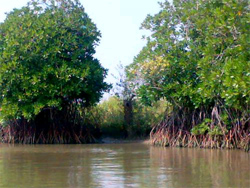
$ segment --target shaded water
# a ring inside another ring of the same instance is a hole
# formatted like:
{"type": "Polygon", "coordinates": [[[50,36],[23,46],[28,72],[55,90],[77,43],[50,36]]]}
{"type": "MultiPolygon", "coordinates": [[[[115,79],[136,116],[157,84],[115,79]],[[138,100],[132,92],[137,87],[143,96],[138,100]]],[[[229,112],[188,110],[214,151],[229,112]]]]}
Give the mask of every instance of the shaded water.
{"type": "Polygon", "coordinates": [[[36,145],[38,146],[24,145],[11,146],[5,145],[0,145],[0,187],[21,187],[25,188],[30,187],[61,187],[59,188],[68,187],[72,188],[81,187],[107,188],[140,187],[144,188],[185,187],[250,187],[250,153],[237,150],[213,150],[203,149],[169,148],[154,147],[141,144],[131,144],[125,144],[83,145],[36,145]]]}

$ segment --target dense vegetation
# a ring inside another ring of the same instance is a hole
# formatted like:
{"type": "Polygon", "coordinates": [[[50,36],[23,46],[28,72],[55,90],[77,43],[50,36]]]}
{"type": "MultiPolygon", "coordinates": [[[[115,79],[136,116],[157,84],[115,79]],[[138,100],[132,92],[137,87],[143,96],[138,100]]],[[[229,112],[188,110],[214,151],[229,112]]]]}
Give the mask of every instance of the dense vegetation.
{"type": "Polygon", "coordinates": [[[168,105],[165,101],[158,101],[150,106],[146,106],[142,104],[137,100],[133,100],[132,104],[133,106],[132,112],[132,116],[133,122],[128,125],[126,121],[125,114],[124,101],[121,97],[113,96],[97,105],[86,110],[86,118],[89,123],[98,127],[99,127],[102,135],[114,138],[144,138],[148,136],[151,130],[153,125],[158,122],[163,118],[168,105]]]}
{"type": "Polygon", "coordinates": [[[135,58],[133,63],[127,67],[120,75],[116,96],[96,105],[104,92],[109,90],[110,86],[104,82],[107,72],[93,56],[101,34],[86,13],[78,0],[34,0],[21,9],[15,9],[7,15],[6,20],[0,24],[0,89],[1,123],[0,130],[2,141],[7,142],[36,143],[83,143],[93,141],[102,134],[115,137],[135,137],[146,136],[153,127],[150,135],[153,143],[159,145],[168,146],[222,148],[240,148],[250,150],[250,97],[249,26],[249,0],[173,0],[172,4],[167,1],[160,3],[161,8],[160,12],[153,16],[149,15],[142,24],[142,28],[148,30],[152,33],[147,39],[147,44],[135,58]]]}
{"type": "Polygon", "coordinates": [[[164,120],[152,130],[151,135],[153,143],[168,146],[195,146],[215,148],[240,148],[249,149],[250,139],[250,124],[249,119],[250,89],[249,36],[249,0],[174,0],[173,3],[165,2],[161,4],[161,9],[159,13],[153,16],[149,15],[143,23],[142,28],[151,31],[152,35],[147,38],[147,44],[127,69],[128,76],[131,82],[133,82],[139,96],[144,103],[149,105],[153,102],[163,98],[169,102],[173,107],[172,113],[167,113],[164,120]]]}
{"type": "Polygon", "coordinates": [[[7,126],[2,131],[2,136],[5,142],[42,143],[77,143],[86,141],[85,136],[87,129],[79,112],[78,108],[87,107],[97,103],[109,86],[104,80],[106,76],[106,71],[93,56],[95,52],[95,47],[98,43],[100,38],[100,33],[86,13],[78,0],[46,0],[44,1],[36,0],[30,2],[25,6],[20,9],[15,9],[11,12],[7,14],[6,20],[0,24],[0,101],[2,126],[7,126]]]}

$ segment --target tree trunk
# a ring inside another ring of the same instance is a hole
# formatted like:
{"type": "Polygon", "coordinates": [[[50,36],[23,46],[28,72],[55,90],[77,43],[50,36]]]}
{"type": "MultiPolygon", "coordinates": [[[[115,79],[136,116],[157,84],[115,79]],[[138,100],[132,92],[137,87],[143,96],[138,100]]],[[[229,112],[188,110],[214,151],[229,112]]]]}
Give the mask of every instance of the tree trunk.
{"type": "Polygon", "coordinates": [[[128,136],[129,135],[128,130],[131,126],[133,123],[133,108],[132,99],[128,99],[127,101],[126,98],[123,102],[124,110],[124,119],[125,123],[124,128],[126,130],[127,134],[126,136],[128,136]]]}

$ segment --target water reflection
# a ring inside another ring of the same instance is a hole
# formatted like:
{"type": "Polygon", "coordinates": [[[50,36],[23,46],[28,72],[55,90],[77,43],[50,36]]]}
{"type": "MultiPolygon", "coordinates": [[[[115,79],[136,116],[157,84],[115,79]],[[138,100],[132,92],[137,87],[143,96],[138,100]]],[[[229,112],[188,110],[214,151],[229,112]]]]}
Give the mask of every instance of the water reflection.
{"type": "Polygon", "coordinates": [[[238,150],[216,150],[186,149],[170,148],[152,147],[141,144],[115,144],[111,145],[64,145],[16,146],[0,145],[0,187],[73,187],[94,187],[111,188],[144,187],[142,188],[153,187],[250,187],[250,153],[246,153],[238,150]]]}
{"type": "Polygon", "coordinates": [[[162,170],[158,172],[158,179],[161,179],[162,174],[171,178],[169,187],[250,187],[250,154],[241,151],[235,150],[223,150],[195,149],[162,148],[150,147],[150,153],[151,153],[150,157],[153,164],[152,168],[155,167],[160,169],[160,167],[164,169],[164,174],[162,170]]]}

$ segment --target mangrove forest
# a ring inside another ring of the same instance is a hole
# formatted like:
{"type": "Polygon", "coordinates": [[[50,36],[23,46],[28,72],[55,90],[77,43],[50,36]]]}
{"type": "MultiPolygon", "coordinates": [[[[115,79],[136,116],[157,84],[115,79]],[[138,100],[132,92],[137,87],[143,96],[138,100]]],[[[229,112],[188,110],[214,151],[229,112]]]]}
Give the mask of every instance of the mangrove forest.
{"type": "Polygon", "coordinates": [[[149,137],[152,144],[161,146],[238,149],[250,151],[250,56],[249,52],[250,44],[250,27],[249,0],[179,0],[159,2],[160,10],[157,14],[147,16],[140,27],[149,34],[143,37],[146,43],[130,65],[124,67],[120,66],[116,84],[111,84],[106,81],[108,71],[95,56],[101,37],[101,32],[90,18],[79,0],[31,0],[27,5],[7,13],[6,19],[0,25],[0,141],[4,143],[43,144],[69,144],[100,143],[105,136],[124,139],[131,138],[145,138],[149,137]],[[102,99],[104,93],[108,93],[112,96],[105,100],[102,99]]]}

